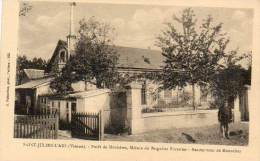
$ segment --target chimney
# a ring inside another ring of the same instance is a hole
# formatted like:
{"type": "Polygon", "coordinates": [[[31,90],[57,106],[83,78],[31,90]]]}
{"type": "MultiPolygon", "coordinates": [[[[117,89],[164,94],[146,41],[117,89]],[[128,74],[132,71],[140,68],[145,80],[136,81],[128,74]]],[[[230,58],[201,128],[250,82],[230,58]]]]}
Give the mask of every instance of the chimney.
{"type": "Polygon", "coordinates": [[[76,41],[76,36],[74,30],[74,6],[76,6],[76,4],[77,3],[74,2],[70,3],[70,18],[69,31],[69,35],[67,37],[67,41],[68,53],[69,57],[74,54],[74,50],[76,41]]]}

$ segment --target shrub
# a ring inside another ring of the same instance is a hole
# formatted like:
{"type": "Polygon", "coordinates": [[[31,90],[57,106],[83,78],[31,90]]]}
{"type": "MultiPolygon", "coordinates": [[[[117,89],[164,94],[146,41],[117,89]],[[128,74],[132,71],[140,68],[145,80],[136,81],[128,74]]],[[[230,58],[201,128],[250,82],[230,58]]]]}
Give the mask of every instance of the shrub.
{"type": "Polygon", "coordinates": [[[174,102],[176,101],[170,103],[166,103],[164,100],[160,100],[162,101],[159,101],[157,105],[153,106],[153,108],[158,109],[169,109],[176,108],[189,107],[192,105],[188,103],[187,103],[186,99],[185,101],[181,101],[178,103],[174,102]]]}
{"type": "Polygon", "coordinates": [[[164,112],[164,110],[160,108],[144,108],[143,110],[142,108],[142,113],[149,113],[160,112],[164,112]]]}

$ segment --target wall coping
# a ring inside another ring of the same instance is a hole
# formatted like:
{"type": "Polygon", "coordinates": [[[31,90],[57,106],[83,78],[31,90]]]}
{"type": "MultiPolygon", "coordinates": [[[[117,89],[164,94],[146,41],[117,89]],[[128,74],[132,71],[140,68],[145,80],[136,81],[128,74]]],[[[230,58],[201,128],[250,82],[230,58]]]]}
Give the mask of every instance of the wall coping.
{"type": "Polygon", "coordinates": [[[109,93],[112,91],[108,89],[97,89],[95,90],[86,91],[82,92],[78,92],[73,94],[69,94],[70,97],[81,98],[86,98],[95,96],[100,95],[107,93],[109,93]]]}
{"type": "Polygon", "coordinates": [[[218,111],[217,109],[214,109],[210,110],[200,110],[192,111],[194,110],[190,111],[191,110],[187,111],[179,111],[167,112],[163,112],[147,113],[142,113],[142,118],[154,117],[169,116],[184,115],[191,115],[202,114],[213,113],[217,113],[218,111]]]}

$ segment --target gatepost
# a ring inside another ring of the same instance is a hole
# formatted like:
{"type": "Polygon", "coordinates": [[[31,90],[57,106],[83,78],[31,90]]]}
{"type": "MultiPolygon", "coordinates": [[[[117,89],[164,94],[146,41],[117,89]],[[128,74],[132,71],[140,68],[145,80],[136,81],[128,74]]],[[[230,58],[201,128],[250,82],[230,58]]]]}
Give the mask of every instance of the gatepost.
{"type": "Polygon", "coordinates": [[[134,134],[143,132],[143,121],[142,117],[141,98],[141,90],[142,86],[138,83],[136,82],[132,82],[126,86],[127,92],[126,90],[127,104],[127,120],[129,121],[130,131],[131,134],[134,134]]]}
{"type": "Polygon", "coordinates": [[[234,110],[233,108],[234,116],[234,122],[240,122],[241,120],[241,116],[240,107],[239,98],[240,100],[239,96],[237,96],[234,101],[234,110]]]}

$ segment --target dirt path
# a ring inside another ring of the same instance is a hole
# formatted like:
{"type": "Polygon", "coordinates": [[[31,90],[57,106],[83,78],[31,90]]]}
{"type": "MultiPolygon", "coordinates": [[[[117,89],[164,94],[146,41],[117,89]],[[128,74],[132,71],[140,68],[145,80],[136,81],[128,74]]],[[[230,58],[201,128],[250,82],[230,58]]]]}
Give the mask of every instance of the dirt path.
{"type": "Polygon", "coordinates": [[[123,134],[125,135],[108,135],[110,134],[105,135],[105,140],[110,141],[124,141],[147,142],[152,142],[175,143],[181,143],[198,144],[202,144],[225,145],[241,145],[243,146],[248,145],[248,123],[231,123],[230,126],[230,139],[223,139],[219,131],[219,125],[217,124],[212,126],[208,126],[195,128],[175,128],[162,130],[158,130],[144,133],[140,134],[132,135],[123,134]]]}

